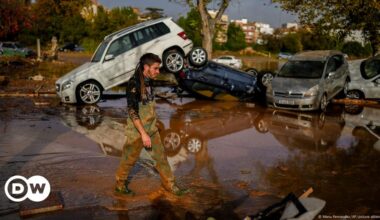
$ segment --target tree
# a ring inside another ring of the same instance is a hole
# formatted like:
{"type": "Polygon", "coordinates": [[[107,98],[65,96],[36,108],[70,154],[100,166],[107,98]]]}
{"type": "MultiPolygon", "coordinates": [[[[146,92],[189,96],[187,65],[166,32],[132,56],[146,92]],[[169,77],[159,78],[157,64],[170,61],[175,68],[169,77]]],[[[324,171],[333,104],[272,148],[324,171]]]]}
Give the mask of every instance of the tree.
{"type": "Polygon", "coordinates": [[[23,30],[27,29],[31,29],[32,25],[32,20],[29,7],[26,6],[24,0],[15,0],[11,1],[7,0],[0,0],[0,39],[8,40],[13,39],[23,30]]]}
{"type": "Polygon", "coordinates": [[[201,32],[202,28],[201,21],[200,13],[194,8],[193,8],[188,12],[186,17],[180,17],[178,21],[179,26],[183,28],[185,31],[188,37],[193,41],[195,47],[196,46],[201,46],[202,44],[202,39],[201,32]]]}
{"type": "Polygon", "coordinates": [[[56,36],[63,39],[61,40],[77,39],[86,34],[87,30],[86,28],[81,28],[83,24],[84,20],[80,15],[80,14],[84,7],[91,3],[89,0],[79,0],[75,1],[67,0],[37,0],[35,4],[32,5],[32,13],[35,18],[34,27],[33,27],[35,35],[40,38],[44,41],[50,41],[52,36],[56,36]],[[74,33],[79,35],[73,37],[70,30],[71,28],[75,29],[74,33]],[[68,21],[73,25],[64,24],[68,21]]]}
{"type": "Polygon", "coordinates": [[[281,42],[282,44],[281,51],[285,52],[296,53],[302,50],[302,46],[301,41],[299,35],[295,33],[290,33],[292,34],[288,34],[282,37],[281,42]]]}
{"type": "Polygon", "coordinates": [[[237,51],[245,48],[246,46],[245,38],[245,34],[242,28],[239,26],[233,23],[230,23],[228,27],[228,29],[227,33],[228,39],[226,45],[227,49],[234,51],[237,51]]]}
{"type": "Polygon", "coordinates": [[[199,12],[201,19],[202,33],[201,31],[202,37],[202,47],[206,50],[210,57],[212,57],[213,45],[213,41],[217,22],[221,20],[223,14],[227,8],[231,0],[215,0],[219,8],[218,9],[215,16],[211,16],[206,6],[213,1],[209,0],[168,0],[174,2],[187,4],[191,8],[195,8],[199,12]]]}
{"type": "Polygon", "coordinates": [[[325,30],[335,32],[339,32],[340,38],[344,38],[345,36],[349,35],[351,31],[357,30],[361,30],[364,36],[371,44],[373,55],[377,53],[380,42],[380,4],[378,0],[350,0],[340,1],[300,0],[273,0],[273,2],[280,3],[283,9],[298,14],[301,23],[313,26],[321,30],[325,30]]]}

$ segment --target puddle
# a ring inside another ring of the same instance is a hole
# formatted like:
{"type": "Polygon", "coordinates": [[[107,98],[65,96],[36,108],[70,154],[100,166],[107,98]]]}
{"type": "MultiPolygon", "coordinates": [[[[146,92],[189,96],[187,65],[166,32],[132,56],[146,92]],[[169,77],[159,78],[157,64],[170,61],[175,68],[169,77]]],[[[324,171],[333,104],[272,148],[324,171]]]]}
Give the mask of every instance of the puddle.
{"type": "MultiPolygon", "coordinates": [[[[366,107],[358,114],[349,114],[339,109],[327,114],[282,111],[265,108],[259,105],[251,105],[235,102],[198,101],[188,98],[167,101],[157,100],[158,125],[170,165],[178,181],[185,186],[194,190],[192,194],[180,200],[171,197],[162,191],[159,178],[147,161],[151,159],[144,154],[132,171],[133,175],[131,186],[141,197],[141,206],[133,208],[131,202],[121,201],[111,196],[115,174],[126,138],[125,133],[126,99],[108,100],[96,106],[77,107],[68,105],[18,109],[24,102],[9,104],[9,108],[3,105],[0,114],[0,170],[3,183],[9,177],[16,174],[28,176],[39,174],[47,178],[55,190],[62,191],[66,206],[66,214],[76,216],[76,208],[88,214],[83,207],[94,207],[98,215],[113,218],[127,219],[128,215],[149,218],[201,219],[206,217],[240,219],[249,214],[253,214],[277,201],[290,192],[301,194],[303,190],[313,187],[313,196],[327,201],[323,214],[380,214],[379,201],[380,191],[378,174],[380,170],[380,152],[376,149],[379,144],[380,110],[366,107]],[[103,207],[119,209],[119,212],[111,212],[103,207]]],[[[6,200],[2,191],[0,214],[16,208],[6,200]]]]}

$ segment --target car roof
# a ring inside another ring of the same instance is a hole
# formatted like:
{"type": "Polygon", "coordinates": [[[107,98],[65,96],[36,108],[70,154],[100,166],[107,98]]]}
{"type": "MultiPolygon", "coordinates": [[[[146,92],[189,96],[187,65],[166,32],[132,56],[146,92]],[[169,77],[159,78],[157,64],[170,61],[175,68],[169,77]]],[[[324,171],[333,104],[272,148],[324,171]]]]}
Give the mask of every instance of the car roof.
{"type": "Polygon", "coordinates": [[[290,60],[302,60],[321,61],[325,61],[330,57],[334,55],[343,55],[343,53],[339,51],[333,50],[316,50],[314,51],[306,51],[295,54],[290,60]]]}
{"type": "Polygon", "coordinates": [[[165,18],[154,19],[156,20],[151,20],[136,24],[137,25],[130,26],[126,28],[122,29],[104,37],[104,40],[110,39],[114,37],[115,36],[120,36],[125,34],[133,30],[139,29],[143,27],[148,26],[153,24],[158,23],[165,20],[170,20],[173,18],[169,17],[163,17],[165,18]]]}

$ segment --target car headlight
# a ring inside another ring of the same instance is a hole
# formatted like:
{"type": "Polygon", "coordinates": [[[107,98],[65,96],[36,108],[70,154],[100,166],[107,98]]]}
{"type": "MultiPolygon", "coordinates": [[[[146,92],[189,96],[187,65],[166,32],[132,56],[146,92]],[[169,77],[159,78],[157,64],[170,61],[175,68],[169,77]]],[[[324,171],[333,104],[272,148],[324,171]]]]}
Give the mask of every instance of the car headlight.
{"type": "Polygon", "coordinates": [[[67,89],[71,88],[72,84],[73,86],[73,81],[70,80],[65,82],[62,84],[62,91],[66,90],[67,89]]]}
{"type": "Polygon", "coordinates": [[[316,96],[318,93],[319,89],[319,85],[315,85],[317,86],[314,86],[307,91],[304,95],[304,97],[309,97],[316,96]]]}

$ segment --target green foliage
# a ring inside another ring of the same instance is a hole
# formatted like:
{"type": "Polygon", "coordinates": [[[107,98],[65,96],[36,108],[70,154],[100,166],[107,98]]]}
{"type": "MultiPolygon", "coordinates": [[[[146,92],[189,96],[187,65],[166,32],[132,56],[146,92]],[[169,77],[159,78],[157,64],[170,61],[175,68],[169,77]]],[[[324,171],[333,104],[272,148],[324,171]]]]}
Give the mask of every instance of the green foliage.
{"type": "Polygon", "coordinates": [[[188,38],[192,40],[194,44],[194,46],[200,46],[202,45],[201,26],[201,18],[199,12],[194,8],[193,8],[188,12],[186,17],[180,17],[178,21],[178,25],[183,28],[186,33],[188,37],[188,38]]]}
{"type": "Polygon", "coordinates": [[[293,53],[293,54],[298,52],[301,51],[302,51],[302,47],[301,40],[299,36],[300,35],[293,33],[295,34],[288,34],[284,36],[281,40],[282,48],[281,46],[281,51],[286,52],[293,53]]]}
{"type": "Polygon", "coordinates": [[[23,30],[30,30],[32,25],[32,19],[31,14],[29,8],[25,6],[23,0],[11,0],[13,1],[5,0],[0,0],[0,40],[13,40],[23,30]]]}
{"type": "Polygon", "coordinates": [[[301,23],[317,28],[322,32],[332,32],[337,31],[341,32],[341,38],[347,35],[352,31],[360,30],[363,32],[364,36],[371,44],[374,54],[376,53],[380,44],[380,4],[378,0],[356,0],[334,1],[309,0],[305,1],[282,0],[272,0],[275,2],[280,3],[283,9],[298,14],[301,23]]]}
{"type": "Polygon", "coordinates": [[[342,48],[342,52],[345,53],[350,56],[359,57],[367,57],[372,53],[370,45],[368,43],[366,46],[362,46],[359,42],[354,41],[350,41],[345,43],[344,43],[342,48]]]}
{"type": "Polygon", "coordinates": [[[337,49],[337,44],[338,39],[326,34],[306,31],[302,31],[299,33],[301,37],[301,41],[304,50],[322,50],[337,49]]]}
{"type": "Polygon", "coordinates": [[[80,41],[82,42],[80,42],[84,49],[89,52],[94,53],[97,48],[100,42],[101,41],[98,41],[92,38],[85,38],[80,41]]]}
{"type": "Polygon", "coordinates": [[[226,48],[232,51],[236,51],[244,49],[247,46],[245,40],[245,34],[241,27],[233,23],[230,23],[228,27],[228,29],[227,33],[228,39],[226,44],[226,48]]]}
{"type": "Polygon", "coordinates": [[[102,6],[98,7],[98,12],[94,19],[94,21],[91,25],[89,37],[93,39],[98,42],[98,43],[104,39],[104,37],[116,31],[138,23],[137,16],[133,11],[131,7],[114,8],[108,13],[102,6]]]}

